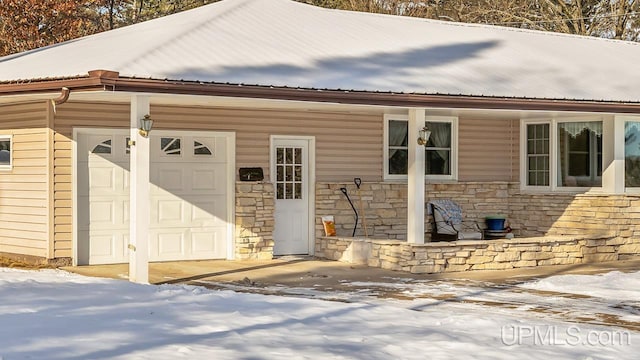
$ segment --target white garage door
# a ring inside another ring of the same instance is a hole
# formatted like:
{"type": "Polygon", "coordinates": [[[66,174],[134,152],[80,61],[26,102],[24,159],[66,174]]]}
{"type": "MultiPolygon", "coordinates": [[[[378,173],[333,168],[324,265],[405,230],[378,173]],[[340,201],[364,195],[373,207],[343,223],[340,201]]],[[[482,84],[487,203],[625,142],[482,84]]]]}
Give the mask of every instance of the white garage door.
{"type": "MultiPolygon", "coordinates": [[[[227,257],[229,212],[227,206],[227,164],[228,160],[226,135],[207,133],[172,132],[167,136],[157,131],[150,138],[151,153],[150,176],[150,209],[149,256],[151,261],[222,259],[227,257]]],[[[92,130],[90,134],[78,134],[78,264],[91,264],[123,263],[128,261],[129,205],[129,165],[128,132],[117,130],[92,130]]]]}

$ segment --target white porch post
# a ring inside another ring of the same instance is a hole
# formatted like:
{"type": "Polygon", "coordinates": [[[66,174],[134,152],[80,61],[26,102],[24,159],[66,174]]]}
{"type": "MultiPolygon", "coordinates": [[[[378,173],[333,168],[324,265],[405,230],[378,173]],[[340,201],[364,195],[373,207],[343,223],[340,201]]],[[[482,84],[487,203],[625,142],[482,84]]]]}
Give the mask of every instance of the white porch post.
{"type": "Polygon", "coordinates": [[[408,128],[408,197],[407,242],[415,244],[424,244],[424,229],[425,189],[425,150],[423,146],[417,144],[417,140],[419,132],[425,125],[425,109],[409,109],[408,128]]]}
{"type": "Polygon", "coordinates": [[[149,199],[149,185],[150,151],[149,138],[141,136],[138,131],[140,119],[150,112],[150,105],[148,96],[138,96],[134,95],[131,99],[130,120],[130,138],[135,144],[130,145],[130,202],[129,281],[139,283],[148,283],[148,252],[150,212],[149,199]]]}
{"type": "Polygon", "coordinates": [[[604,167],[602,177],[603,187],[606,192],[614,194],[623,194],[625,190],[625,121],[630,120],[630,117],[619,116],[615,116],[613,121],[604,121],[603,130],[603,134],[612,134],[608,136],[603,136],[603,143],[604,167]]]}

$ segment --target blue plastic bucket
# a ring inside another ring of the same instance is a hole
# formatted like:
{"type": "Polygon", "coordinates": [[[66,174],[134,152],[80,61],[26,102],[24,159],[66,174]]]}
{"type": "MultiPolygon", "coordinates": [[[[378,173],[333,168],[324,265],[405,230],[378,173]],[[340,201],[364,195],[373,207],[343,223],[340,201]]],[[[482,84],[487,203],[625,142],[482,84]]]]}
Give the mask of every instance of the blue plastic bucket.
{"type": "Polygon", "coordinates": [[[497,231],[504,230],[505,226],[504,226],[506,218],[505,216],[496,215],[494,216],[487,216],[485,219],[486,224],[488,230],[493,230],[497,231]]]}

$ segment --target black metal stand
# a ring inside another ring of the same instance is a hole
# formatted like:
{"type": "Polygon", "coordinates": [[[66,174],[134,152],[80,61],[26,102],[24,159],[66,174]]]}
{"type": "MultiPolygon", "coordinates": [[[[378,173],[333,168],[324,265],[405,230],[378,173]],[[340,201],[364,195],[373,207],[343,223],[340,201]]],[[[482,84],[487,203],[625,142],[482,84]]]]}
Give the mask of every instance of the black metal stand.
{"type": "Polygon", "coordinates": [[[352,237],[355,237],[356,229],[357,229],[358,221],[359,218],[358,213],[349,196],[346,188],[345,187],[339,188],[346,197],[354,212],[355,216],[355,223],[352,235],[352,237]]]}

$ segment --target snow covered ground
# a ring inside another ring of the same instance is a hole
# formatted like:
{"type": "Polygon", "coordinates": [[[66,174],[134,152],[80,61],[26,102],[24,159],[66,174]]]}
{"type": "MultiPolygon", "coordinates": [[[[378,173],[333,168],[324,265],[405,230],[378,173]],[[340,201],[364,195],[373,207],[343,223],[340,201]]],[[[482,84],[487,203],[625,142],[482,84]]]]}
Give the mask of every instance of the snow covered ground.
{"type": "Polygon", "coordinates": [[[617,272],[600,275],[564,275],[511,287],[490,286],[478,283],[464,283],[396,281],[392,283],[352,283],[354,291],[323,295],[340,301],[327,301],[310,289],[291,289],[292,296],[270,296],[182,285],[143,286],[118,280],[90,278],[54,270],[28,271],[0,268],[0,359],[267,359],[623,359],[637,359],[640,349],[640,272],[626,274],[617,272]],[[375,296],[375,292],[390,286],[403,297],[383,298],[375,296]]]}

